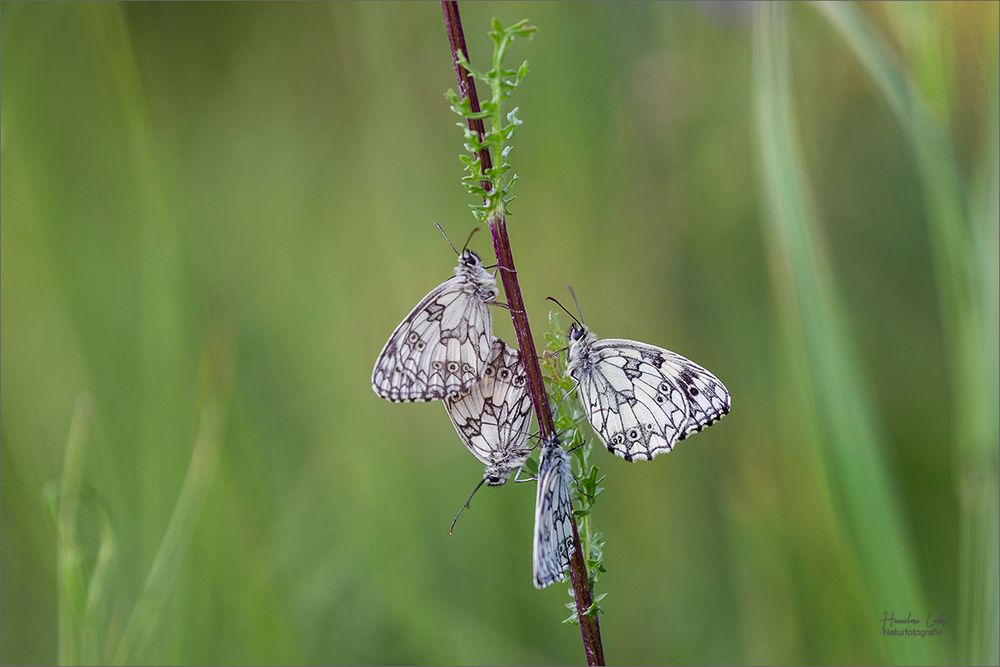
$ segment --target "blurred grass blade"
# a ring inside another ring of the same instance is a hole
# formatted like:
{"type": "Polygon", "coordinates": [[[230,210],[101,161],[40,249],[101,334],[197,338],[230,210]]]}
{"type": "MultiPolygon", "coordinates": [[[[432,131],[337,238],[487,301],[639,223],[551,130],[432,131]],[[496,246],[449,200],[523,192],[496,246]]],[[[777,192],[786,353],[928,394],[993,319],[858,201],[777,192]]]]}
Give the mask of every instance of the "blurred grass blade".
{"type": "Polygon", "coordinates": [[[84,611],[84,576],[82,568],[82,553],[77,537],[77,525],[80,493],[83,476],[85,436],[91,413],[89,398],[83,393],[76,400],[67,439],[58,505],[58,574],[59,664],[80,664],[80,629],[84,611]]]}
{"type": "Polygon", "coordinates": [[[106,654],[108,635],[108,615],[113,569],[117,553],[117,542],[111,517],[105,506],[100,503],[98,510],[100,524],[98,548],[95,562],[89,580],[82,624],[82,655],[86,663],[105,663],[111,657],[106,654]]]}
{"type": "Polygon", "coordinates": [[[135,42],[141,33],[129,20],[129,8],[122,3],[80,4],[80,24],[89,28],[85,36],[101,51],[110,92],[120,113],[121,135],[129,163],[131,184],[135,188],[138,267],[139,421],[139,446],[135,449],[136,465],[133,474],[135,487],[143,489],[151,502],[140,503],[138,538],[143,562],[150,558],[160,536],[155,530],[169,513],[174,491],[167,483],[162,466],[183,466],[183,460],[170,458],[176,451],[176,443],[189,437],[196,418],[185,399],[192,368],[186,361],[192,357],[185,325],[189,321],[184,306],[184,254],[179,222],[183,217],[170,189],[171,178],[167,166],[171,161],[172,146],[161,141],[162,136],[154,111],[157,102],[143,85],[143,67],[150,67],[153,61],[143,60],[135,42]]]}
{"type": "MultiPolygon", "coordinates": [[[[945,127],[930,112],[928,103],[858,8],[848,3],[821,2],[816,5],[843,37],[883,95],[912,144],[928,205],[932,254],[950,356],[949,370],[954,383],[953,418],[956,441],[955,453],[961,512],[961,576],[958,626],[960,635],[959,659],[976,664],[996,664],[1000,657],[994,629],[1000,624],[996,591],[1000,573],[1000,535],[998,531],[998,484],[996,476],[1000,430],[996,408],[998,403],[997,318],[997,231],[1000,215],[997,208],[997,124],[996,51],[987,73],[990,108],[987,115],[985,162],[981,169],[979,193],[968,212],[958,170],[945,127]]],[[[939,58],[925,55],[935,63],[939,58]]]]}
{"type": "MultiPolygon", "coordinates": [[[[818,237],[818,226],[806,180],[791,102],[788,36],[784,5],[758,5],[754,25],[754,83],[755,113],[764,200],[769,204],[764,225],[777,298],[792,359],[809,393],[822,458],[830,477],[841,520],[849,535],[870,592],[873,618],[884,609],[925,609],[924,598],[893,479],[886,464],[882,439],[861,374],[861,366],[852,347],[829,264],[818,237]]],[[[885,644],[893,661],[913,664],[937,660],[936,646],[925,642],[894,642],[885,644]]]]}
{"type": "Polygon", "coordinates": [[[819,2],[815,5],[837,30],[862,64],[887,102],[912,145],[927,200],[931,235],[931,248],[945,320],[945,333],[954,344],[960,336],[955,330],[967,317],[968,287],[964,278],[969,238],[965,223],[965,205],[959,172],[946,132],[932,117],[926,104],[898,62],[891,54],[886,43],[875,31],[855,5],[844,2],[819,2]]]}
{"type": "Polygon", "coordinates": [[[219,446],[218,442],[221,417],[218,406],[209,402],[203,409],[199,430],[189,467],[177,503],[141,594],[134,608],[115,655],[115,663],[120,664],[137,661],[141,650],[160,618],[162,609],[177,577],[180,565],[189,547],[198,516],[203,506],[217,466],[219,446]]]}
{"type": "Polygon", "coordinates": [[[997,413],[1000,364],[998,349],[1000,314],[1000,149],[1000,91],[997,84],[998,64],[994,59],[987,74],[990,85],[984,158],[971,208],[973,241],[970,251],[970,268],[973,291],[972,313],[978,318],[963,327],[961,375],[959,385],[959,408],[956,412],[959,446],[956,459],[962,515],[960,524],[961,566],[959,589],[959,612],[963,621],[959,629],[960,645],[959,659],[969,664],[999,664],[1000,652],[996,630],[1000,623],[1000,597],[997,593],[1000,582],[1000,520],[998,516],[999,494],[997,476],[1000,417],[997,413]]]}

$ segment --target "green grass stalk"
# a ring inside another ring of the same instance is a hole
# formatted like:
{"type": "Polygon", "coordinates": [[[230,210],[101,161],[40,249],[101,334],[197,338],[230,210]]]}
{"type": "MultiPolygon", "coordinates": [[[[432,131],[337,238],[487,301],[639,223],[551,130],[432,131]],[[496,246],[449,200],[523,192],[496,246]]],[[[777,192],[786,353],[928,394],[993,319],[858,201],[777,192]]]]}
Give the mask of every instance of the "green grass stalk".
{"type": "Polygon", "coordinates": [[[77,534],[77,524],[83,475],[86,434],[91,415],[91,408],[88,396],[82,395],[77,398],[70,424],[65,453],[59,498],[57,528],[58,536],[57,559],[59,664],[79,664],[81,660],[80,650],[82,619],[84,615],[85,579],[82,567],[83,558],[77,534]]]}
{"type": "Polygon", "coordinates": [[[209,402],[203,409],[199,431],[184,482],[166,531],[142,591],[137,601],[115,654],[114,664],[123,664],[138,661],[141,651],[160,619],[164,604],[175,583],[181,563],[189,548],[199,513],[204,505],[218,463],[221,416],[219,406],[209,402]]]}
{"type": "MultiPolygon", "coordinates": [[[[989,108],[978,196],[969,202],[946,128],[931,111],[929,103],[882,38],[856,6],[848,3],[821,2],[816,5],[861,63],[897,119],[913,149],[927,202],[931,249],[949,356],[947,363],[952,382],[956,478],[961,509],[960,542],[959,660],[975,664],[995,664],[1000,658],[995,630],[1000,621],[996,591],[1000,574],[1000,535],[998,531],[998,439],[1000,432],[996,410],[1000,377],[997,358],[997,231],[1000,218],[997,203],[998,102],[996,53],[987,68],[989,108]]],[[[940,44],[934,43],[922,60],[938,64],[940,44]]]]}
{"type": "MultiPolygon", "coordinates": [[[[792,358],[813,407],[812,418],[839,511],[870,590],[873,608],[925,609],[924,597],[896,489],[885,458],[885,445],[861,375],[861,364],[851,344],[849,331],[829,262],[819,238],[818,223],[799,146],[792,103],[786,7],[776,4],[758,5],[754,26],[754,80],[755,114],[764,199],[769,205],[764,225],[768,237],[775,287],[792,358]]],[[[887,646],[893,661],[911,663],[934,661],[939,657],[932,645],[897,642],[887,646]]]]}

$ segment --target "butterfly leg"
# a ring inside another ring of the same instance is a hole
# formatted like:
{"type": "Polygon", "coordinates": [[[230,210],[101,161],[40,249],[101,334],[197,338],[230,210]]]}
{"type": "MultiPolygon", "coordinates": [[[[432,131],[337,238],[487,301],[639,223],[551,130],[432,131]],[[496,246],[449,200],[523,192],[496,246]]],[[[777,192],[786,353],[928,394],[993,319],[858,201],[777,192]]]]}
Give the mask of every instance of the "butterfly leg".
{"type": "Polygon", "coordinates": [[[485,270],[494,270],[494,277],[496,276],[496,272],[502,270],[508,273],[517,274],[516,269],[511,269],[503,266],[497,263],[489,266],[484,267],[485,270]]]}
{"type": "Polygon", "coordinates": [[[557,402],[558,405],[562,405],[563,402],[579,388],[579,381],[574,386],[565,393],[557,402]]]}
{"type": "Polygon", "coordinates": [[[515,310],[508,304],[503,302],[493,301],[489,302],[489,306],[490,305],[503,308],[510,312],[520,314],[524,314],[524,310],[515,310]]]}
{"type": "Polygon", "coordinates": [[[530,447],[529,447],[527,451],[533,451],[537,447],[540,440],[540,430],[536,430],[532,432],[521,431],[517,433],[522,435],[526,435],[528,439],[536,441],[536,443],[530,447]]]}
{"type": "Polygon", "coordinates": [[[528,482],[537,481],[537,476],[528,478],[521,478],[520,475],[523,470],[523,466],[519,468],[513,479],[513,483],[521,483],[528,482]]]}

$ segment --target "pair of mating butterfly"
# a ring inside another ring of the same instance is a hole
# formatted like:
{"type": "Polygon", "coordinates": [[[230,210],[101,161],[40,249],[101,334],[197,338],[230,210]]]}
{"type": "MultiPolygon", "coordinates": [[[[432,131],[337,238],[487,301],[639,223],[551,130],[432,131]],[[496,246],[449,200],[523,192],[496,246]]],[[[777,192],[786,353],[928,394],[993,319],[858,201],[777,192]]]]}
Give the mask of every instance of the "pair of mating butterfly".
{"type": "MultiPolygon", "coordinates": [[[[492,335],[490,304],[496,304],[498,290],[495,277],[475,253],[467,249],[468,241],[460,252],[451,245],[460,259],[454,275],[425,296],[393,332],[376,361],[372,377],[373,390],[381,397],[394,402],[441,400],[464,445],[486,467],[480,485],[500,486],[524,464],[531,452],[526,445],[532,404],[525,383],[525,372],[519,353],[492,335]]],[[[730,396],[722,382],[706,369],[675,353],[643,343],[619,339],[599,339],[574,317],[567,354],[567,372],[574,380],[590,424],[609,450],[627,461],[648,460],[672,449],[676,442],[714,423],[730,410],[730,396]]],[[[538,468],[533,553],[534,583],[539,589],[564,578],[573,551],[569,483],[571,478],[567,456],[554,436],[543,443],[538,468]]]]}

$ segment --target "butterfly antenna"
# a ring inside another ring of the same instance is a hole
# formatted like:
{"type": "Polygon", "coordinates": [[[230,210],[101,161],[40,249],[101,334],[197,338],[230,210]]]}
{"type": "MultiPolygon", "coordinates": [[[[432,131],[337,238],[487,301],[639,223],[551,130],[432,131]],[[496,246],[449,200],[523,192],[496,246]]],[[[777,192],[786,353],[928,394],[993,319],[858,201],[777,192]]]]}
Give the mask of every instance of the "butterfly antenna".
{"type": "Polygon", "coordinates": [[[480,229],[479,227],[475,227],[470,233],[462,249],[463,255],[467,248],[471,239],[480,229]]]}
{"type": "Polygon", "coordinates": [[[567,285],[567,288],[572,298],[577,310],[581,320],[585,320],[585,318],[574,290],[571,285],[567,285]]]}
{"type": "Polygon", "coordinates": [[[582,322],[567,309],[556,299],[553,297],[549,296],[545,299],[553,302],[557,305],[579,325],[582,327],[583,326],[582,322]]]}
{"type": "Polygon", "coordinates": [[[475,487],[463,505],[462,505],[451,524],[449,530],[449,535],[453,534],[454,527],[465,509],[469,508],[472,499],[484,483],[486,480],[485,475],[475,487]]]}
{"type": "Polygon", "coordinates": [[[456,254],[457,255],[461,255],[457,249],[451,241],[442,226],[438,223],[434,223],[434,225],[442,234],[446,240],[449,245],[456,254]]]}

